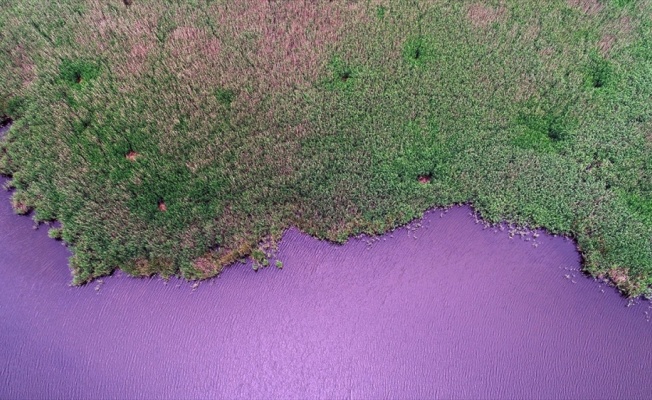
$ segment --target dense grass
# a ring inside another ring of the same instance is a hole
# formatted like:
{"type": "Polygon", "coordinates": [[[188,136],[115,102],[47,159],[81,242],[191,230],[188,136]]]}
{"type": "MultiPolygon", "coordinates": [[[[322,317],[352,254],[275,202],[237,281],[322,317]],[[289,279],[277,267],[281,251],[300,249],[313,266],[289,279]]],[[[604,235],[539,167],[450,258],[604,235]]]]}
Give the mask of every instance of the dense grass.
{"type": "Polygon", "coordinates": [[[24,214],[33,208],[36,221],[61,220],[62,229],[51,232],[71,245],[74,282],[80,284],[119,268],[136,275],[179,274],[189,279],[211,277],[232,261],[250,256],[265,266],[271,246],[291,224],[318,237],[340,242],[357,233],[380,233],[413,219],[432,206],[470,202],[489,223],[502,220],[570,235],[577,240],[588,273],[611,278],[623,291],[633,295],[649,292],[652,282],[652,6],[651,1],[594,0],[522,1],[337,1],[333,2],[202,0],[188,1],[0,1],[0,114],[15,121],[0,150],[0,172],[12,176],[14,209],[24,214]]]}

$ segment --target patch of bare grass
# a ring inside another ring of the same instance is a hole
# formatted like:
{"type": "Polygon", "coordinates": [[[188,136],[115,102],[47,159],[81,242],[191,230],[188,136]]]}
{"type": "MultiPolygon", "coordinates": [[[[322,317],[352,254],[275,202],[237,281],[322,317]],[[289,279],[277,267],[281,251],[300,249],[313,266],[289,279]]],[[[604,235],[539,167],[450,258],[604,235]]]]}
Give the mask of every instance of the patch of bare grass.
{"type": "Polygon", "coordinates": [[[245,70],[227,71],[229,75],[243,73],[252,75],[248,78],[265,91],[272,90],[286,90],[290,88],[304,88],[316,80],[328,60],[327,49],[338,41],[346,24],[353,25],[359,20],[361,11],[352,4],[337,2],[227,2],[219,8],[216,13],[219,17],[218,24],[220,32],[226,37],[235,38],[238,42],[231,44],[239,47],[253,67],[245,70]]]}
{"type": "Polygon", "coordinates": [[[609,53],[616,41],[616,37],[614,35],[610,34],[604,34],[606,35],[602,36],[598,43],[598,48],[601,54],[606,57],[609,53]]]}
{"type": "Polygon", "coordinates": [[[634,33],[634,23],[630,16],[625,16],[610,22],[604,27],[603,32],[604,32],[597,45],[599,52],[605,57],[609,57],[613,52],[622,47],[635,41],[637,37],[634,33]]]}
{"type": "Polygon", "coordinates": [[[506,18],[506,9],[504,6],[492,7],[486,5],[482,3],[474,3],[468,7],[467,14],[468,19],[475,28],[485,28],[496,22],[504,21],[506,18]]]}
{"type": "Polygon", "coordinates": [[[598,14],[604,7],[602,3],[598,0],[567,0],[567,4],[571,7],[578,9],[585,13],[585,14],[593,16],[598,14]]]}
{"type": "Polygon", "coordinates": [[[214,259],[211,255],[207,255],[198,258],[193,261],[193,268],[203,277],[211,277],[216,275],[223,269],[223,265],[218,262],[218,260],[214,259]]]}

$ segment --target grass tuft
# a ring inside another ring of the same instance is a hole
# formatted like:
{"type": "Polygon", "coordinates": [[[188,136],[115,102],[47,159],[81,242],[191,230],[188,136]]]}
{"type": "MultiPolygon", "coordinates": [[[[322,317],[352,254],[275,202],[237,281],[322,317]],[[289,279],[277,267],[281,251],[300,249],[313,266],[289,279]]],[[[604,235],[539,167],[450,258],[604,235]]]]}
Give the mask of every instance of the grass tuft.
{"type": "Polygon", "coordinates": [[[613,72],[611,67],[608,61],[595,53],[591,53],[591,61],[588,68],[588,80],[590,84],[593,88],[602,88],[608,85],[612,78],[613,72]]]}
{"type": "Polygon", "coordinates": [[[98,77],[100,72],[99,67],[93,62],[85,60],[76,60],[64,59],[59,66],[59,76],[61,80],[74,87],[80,87],[83,83],[94,79],[98,77]]]}

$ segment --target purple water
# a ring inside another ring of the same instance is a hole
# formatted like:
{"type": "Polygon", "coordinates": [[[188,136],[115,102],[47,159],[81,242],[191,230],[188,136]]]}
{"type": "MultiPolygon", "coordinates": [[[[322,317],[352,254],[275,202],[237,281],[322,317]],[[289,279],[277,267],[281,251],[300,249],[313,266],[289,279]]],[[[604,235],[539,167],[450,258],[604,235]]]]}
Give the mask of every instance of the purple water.
{"type": "Polygon", "coordinates": [[[233,265],[220,277],[196,286],[177,280],[133,279],[120,274],[80,288],[69,287],[68,250],[47,237],[45,227],[34,231],[31,219],[12,215],[8,192],[0,193],[0,398],[210,398],[431,398],[652,398],[652,328],[650,303],[641,301],[631,306],[612,289],[579,274],[579,257],[572,242],[560,237],[509,237],[508,233],[476,224],[469,207],[457,207],[444,214],[438,210],[429,212],[419,226],[400,229],[377,240],[355,239],[340,247],[317,241],[291,228],[284,236],[278,254],[285,266],[253,272],[250,265],[233,265]]]}

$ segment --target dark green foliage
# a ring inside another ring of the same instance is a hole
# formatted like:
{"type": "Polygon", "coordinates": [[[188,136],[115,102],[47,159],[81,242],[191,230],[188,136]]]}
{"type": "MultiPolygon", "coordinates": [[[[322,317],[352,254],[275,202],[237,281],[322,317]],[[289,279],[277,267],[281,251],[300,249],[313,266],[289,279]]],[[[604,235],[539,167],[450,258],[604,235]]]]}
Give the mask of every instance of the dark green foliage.
{"type": "Polygon", "coordinates": [[[76,60],[64,59],[59,66],[59,76],[61,80],[70,86],[75,87],[81,87],[84,83],[92,80],[98,77],[100,72],[98,65],[90,61],[80,59],[76,60]]]}
{"type": "Polygon", "coordinates": [[[649,226],[652,225],[652,196],[644,196],[636,194],[625,195],[625,197],[627,204],[630,208],[642,222],[649,226]]]}
{"type": "Polygon", "coordinates": [[[22,117],[25,111],[25,107],[28,105],[25,99],[19,96],[16,96],[11,98],[8,102],[6,112],[5,110],[5,115],[14,120],[18,119],[22,117]]]}
{"type": "Polygon", "coordinates": [[[48,236],[53,239],[57,240],[61,240],[62,238],[62,229],[60,228],[52,228],[48,230],[48,236]]]}
{"type": "Polygon", "coordinates": [[[382,6],[377,6],[376,10],[376,14],[379,19],[383,19],[385,15],[386,11],[386,7],[382,6]]]}
{"type": "Polygon", "coordinates": [[[324,83],[325,88],[333,90],[350,90],[353,88],[354,82],[359,76],[359,69],[355,69],[352,65],[341,58],[336,56],[331,60],[329,68],[331,72],[331,76],[324,83]]]}
{"type": "Polygon", "coordinates": [[[219,88],[217,89],[216,90],[215,95],[220,103],[227,106],[231,104],[231,102],[235,99],[235,95],[234,91],[227,89],[219,88]]]}
{"type": "Polygon", "coordinates": [[[634,4],[636,4],[637,0],[612,0],[613,4],[618,7],[623,7],[628,6],[634,4]]]}
{"type": "Polygon", "coordinates": [[[431,44],[423,36],[415,36],[417,37],[412,37],[405,41],[403,52],[403,56],[406,62],[412,65],[424,65],[428,60],[432,60],[434,57],[434,52],[431,44]]]}
{"type": "Polygon", "coordinates": [[[598,55],[594,52],[592,52],[590,58],[590,63],[588,69],[587,76],[589,84],[594,88],[598,89],[607,86],[612,78],[612,69],[608,61],[598,55]]]}
{"type": "Polygon", "coordinates": [[[571,127],[568,121],[568,117],[564,115],[557,115],[550,113],[542,115],[532,114],[522,114],[519,119],[523,129],[523,133],[516,138],[514,142],[517,145],[525,149],[533,149],[543,151],[554,150],[557,143],[569,139],[571,127]]]}

